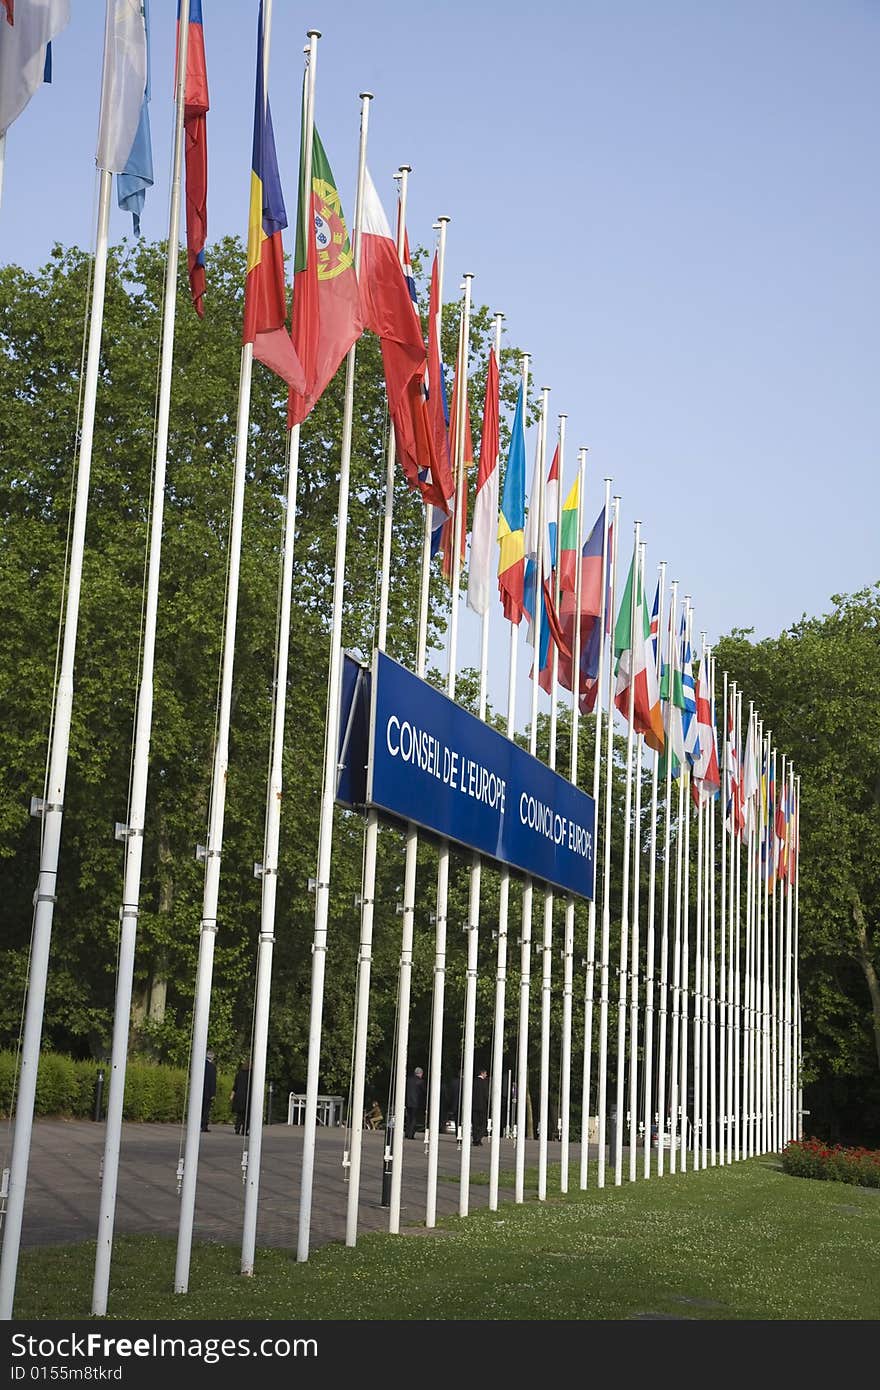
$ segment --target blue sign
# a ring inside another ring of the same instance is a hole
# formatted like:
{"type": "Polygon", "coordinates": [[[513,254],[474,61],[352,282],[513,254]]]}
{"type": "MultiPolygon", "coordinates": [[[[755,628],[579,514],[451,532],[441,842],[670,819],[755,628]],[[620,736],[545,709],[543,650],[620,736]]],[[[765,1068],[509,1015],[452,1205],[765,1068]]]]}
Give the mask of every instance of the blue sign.
{"type": "Polygon", "coordinates": [[[591,797],[383,653],[376,652],[372,676],[370,740],[366,802],[396,818],[415,823],[437,835],[473,849],[578,896],[592,899],[595,879],[595,804],[591,797]]]}

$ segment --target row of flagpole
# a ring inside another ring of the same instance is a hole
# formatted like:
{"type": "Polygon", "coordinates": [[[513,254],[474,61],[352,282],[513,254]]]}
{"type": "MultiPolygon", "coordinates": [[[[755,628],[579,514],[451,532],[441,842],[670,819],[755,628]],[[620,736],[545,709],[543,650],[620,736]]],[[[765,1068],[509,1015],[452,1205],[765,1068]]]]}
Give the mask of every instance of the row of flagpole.
{"type": "MultiPolygon", "coordinates": [[[[717,1001],[705,986],[715,945],[713,798],[698,801],[693,1061],[702,1148],[696,1166],[703,1166],[709,1103],[705,1062],[710,1039],[727,1066],[710,1069],[723,1114],[711,1107],[711,1154],[717,1131],[723,1162],[797,1132],[796,894],[772,893],[761,874],[758,814],[750,825],[745,867],[744,935],[740,941],[743,843],[722,824],[721,977],[719,1033],[710,1025],[717,1001]],[[779,965],[776,979],[768,973],[768,956],[779,965]],[[745,993],[740,1005],[741,945],[745,993]]],[[[63,643],[48,770],[30,973],[3,1246],[0,1314],[11,1317],[28,1163],[62,818],[109,231],[110,169],[101,169],[96,256],[63,643]]],[[[127,1036],[139,904],[174,332],[188,23],[181,22],[178,37],[178,81],[143,646],[127,825],[113,1050],[92,1312],[106,1312],[120,1145],[127,1036]]],[[[224,823],[253,342],[244,342],[241,357],[222,665],[191,1042],[175,1291],[188,1289],[224,823]]],[[[612,895],[613,652],[604,652],[615,604],[619,499],[609,531],[610,480],[604,494],[593,792],[599,810],[603,732],[606,739],[598,961],[595,900],[589,903],[583,1018],[581,1186],[588,1182],[594,995],[599,970],[598,1185],[605,1183],[612,895]]],[[[356,342],[347,351],[314,929],[308,1067],[297,1257],[308,1258],[332,860],[356,342]]],[[[280,826],[282,760],[300,424],[290,426],[255,1007],[242,1272],[253,1273],[280,826]]],[[[624,851],[621,893],[614,1180],[621,1182],[627,1032],[629,1042],[629,1176],[635,1179],[640,937],[639,936],[640,796],[643,734],[634,731],[636,672],[631,669],[628,687],[624,851]]],[[[670,1167],[686,1166],[689,1015],[689,770],[682,762],[677,789],[671,1076],[669,1077],[670,1167]]],[[[356,1008],[347,1244],[356,1238],[378,819],[368,813],[356,1008]]],[[[403,1127],[401,1123],[408,1047],[418,829],[407,832],[392,1131],[391,1231],[399,1229],[403,1127]]],[[[450,845],[440,846],[436,889],[426,1224],[434,1225],[439,1155],[441,1078],[450,845]]],[[[465,513],[470,275],[465,275],[456,369],[455,490],[446,694],[455,698],[461,549],[465,513]]],[[[524,1199],[534,883],[523,882],[517,1053],[515,1200],[524,1199]]],[[[510,871],[502,867],[491,1066],[490,1206],[498,1205],[510,871]]],[[[542,389],[530,518],[535,507],[534,659],[529,748],[536,755],[544,573],[549,388],[542,389]]],[[[475,1035],[481,860],[471,860],[462,1109],[464,1113],[459,1210],[468,1206],[470,1095],[475,1035]]],[[[541,976],[538,1196],[547,1196],[553,891],[545,888],[541,976]]],[[[657,1097],[661,1174],[666,1123],[665,1048],[672,790],[672,758],[666,760],[657,1097]]],[[[650,1173],[655,856],[651,855],[644,1010],[644,1174],[650,1173]]],[[[575,900],[565,902],[563,1054],[563,1183],[567,1184],[575,900]]],[[[577,781],[585,451],[580,450],[570,780],[577,781]]],[[[389,431],[377,647],[384,649],[392,559],[395,429],[389,431]]],[[[354,271],[360,272],[370,93],[363,93],[353,242],[354,271]]],[[[309,32],[302,199],[306,199],[312,171],[317,30],[309,32]]],[[[424,675],[430,577],[430,507],[426,509],[416,673],[424,675]]],[[[645,569],[637,523],[630,580],[630,638],[634,642],[645,569]]],[[[507,734],[515,734],[517,623],[510,621],[507,734]]],[[[551,660],[550,766],[555,765],[557,649],[554,638],[551,660]]],[[[486,714],[488,615],[481,616],[480,717],[486,714]]],[[[561,533],[564,417],[560,417],[555,544],[561,533]]],[[[657,846],[658,757],[652,768],[650,845],[657,846]]],[[[263,0],[263,92],[269,63],[271,0],[263,0]]],[[[402,259],[408,166],[402,166],[397,259],[402,259]]],[[[674,670],[675,585],[671,587],[669,666],[674,670]]],[[[501,316],[495,317],[495,363],[500,361],[501,316]]],[[[440,219],[440,286],[447,219],[440,219]]],[[[529,365],[523,358],[522,430],[529,365]]]]}

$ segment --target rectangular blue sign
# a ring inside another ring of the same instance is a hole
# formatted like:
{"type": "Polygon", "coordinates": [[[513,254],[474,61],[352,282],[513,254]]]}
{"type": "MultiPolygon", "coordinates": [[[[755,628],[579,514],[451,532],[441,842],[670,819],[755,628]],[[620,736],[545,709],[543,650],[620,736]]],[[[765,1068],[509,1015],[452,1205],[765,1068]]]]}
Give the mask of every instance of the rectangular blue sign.
{"type": "Polygon", "coordinates": [[[593,798],[381,652],[374,656],[367,803],[402,820],[411,821],[440,836],[476,850],[577,896],[593,898],[595,874],[595,807],[593,798]]]}

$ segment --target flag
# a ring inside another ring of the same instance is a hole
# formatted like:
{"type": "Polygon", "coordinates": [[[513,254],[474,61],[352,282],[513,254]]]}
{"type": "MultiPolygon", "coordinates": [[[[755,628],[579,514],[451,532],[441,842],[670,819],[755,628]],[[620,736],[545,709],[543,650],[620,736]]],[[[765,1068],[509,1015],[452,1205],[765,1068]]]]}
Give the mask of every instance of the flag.
{"type": "Polygon", "coordinates": [[[243,335],[243,343],[253,343],[254,357],[272,370],[296,390],[302,391],[306,388],[303,369],[286,326],[286,294],[282,231],[288,224],[278,170],[270,107],[263,80],[263,8],[261,0],[258,19],[255,101],[243,335]]]}
{"type": "Polygon", "coordinates": [[[613,522],[608,523],[605,551],[605,592],[604,601],[605,623],[601,623],[602,583],[601,567],[602,545],[602,534],[605,524],[605,512],[604,507],[582,551],[582,614],[585,595],[591,592],[592,578],[589,586],[586,578],[594,572],[587,567],[591,564],[595,568],[597,597],[591,601],[595,602],[595,621],[590,625],[586,641],[582,640],[580,668],[580,711],[584,714],[594,711],[598,693],[598,674],[603,639],[610,633],[611,621],[611,581],[613,522]]]}
{"type": "Polygon", "coordinates": [[[144,204],[146,188],[153,183],[152,160],[148,107],[150,94],[149,67],[148,13],[145,0],[111,0],[107,7],[101,103],[96,162],[101,169],[117,174],[117,198],[120,208],[132,214],[134,235],[140,235],[140,217],[144,204]]]}
{"type": "Polygon", "coordinates": [[[743,818],[745,828],[750,832],[755,823],[756,806],[755,801],[759,787],[757,769],[757,754],[755,744],[754,715],[749,720],[749,725],[743,758],[742,787],[743,818]]]}
{"type": "Polygon", "coordinates": [[[291,391],[288,404],[288,427],[300,424],[308,416],[363,328],[360,293],[341,201],[317,128],[313,126],[311,179],[307,180],[305,166],[305,89],[304,85],[297,228],[294,268],[294,291],[292,317],[292,338],[305,375],[306,392],[291,391]]]}
{"type": "MultiPolygon", "coordinates": [[[[188,268],[193,305],[200,319],[204,314],[203,298],[206,286],[205,261],[204,251],[207,231],[207,163],[206,118],[209,105],[201,0],[190,0],[184,107],[185,192],[188,268]]],[[[178,0],[178,26],[180,21],[181,0],[178,0]]]]}
{"type": "Polygon", "coordinates": [[[492,552],[497,533],[499,479],[498,475],[499,441],[499,378],[497,361],[493,347],[489,354],[479,463],[471,540],[467,598],[468,606],[477,613],[485,614],[489,607],[492,552]]]}
{"type": "Polygon", "coordinates": [[[2,136],[24,109],[45,78],[49,44],[69,22],[69,0],[19,0],[14,7],[11,0],[4,0],[6,12],[4,21],[0,22],[0,136],[2,136]]]}
{"type": "Polygon", "coordinates": [[[700,758],[699,729],[697,717],[695,682],[692,663],[692,655],[685,614],[683,611],[680,626],[681,654],[681,682],[683,699],[682,716],[682,726],[685,756],[692,769],[700,758]]]}
{"type": "Polygon", "coordinates": [[[559,539],[559,581],[560,593],[574,593],[576,589],[577,554],[579,537],[577,532],[579,500],[579,475],[578,475],[563,505],[561,520],[561,531],[559,539]]]}
{"type": "Polygon", "coordinates": [[[667,772],[666,760],[670,756],[672,760],[671,775],[676,778],[686,758],[683,727],[684,695],[680,666],[680,652],[677,658],[672,605],[670,605],[666,634],[665,652],[661,652],[661,662],[660,693],[665,735],[665,751],[658,771],[665,777],[667,772]]]}
{"type": "MultiPolygon", "coordinates": [[[[464,564],[467,531],[468,471],[473,465],[474,457],[466,376],[462,376],[465,395],[463,411],[464,415],[464,441],[461,459],[461,467],[463,476],[461,490],[455,485],[451,514],[444,519],[438,547],[442,555],[442,573],[447,582],[452,582],[452,561],[456,520],[456,508],[460,496],[463,508],[459,539],[459,571],[464,564]]],[[[454,462],[458,460],[459,450],[457,441],[459,425],[459,409],[458,400],[459,374],[457,373],[453,386],[450,431],[450,447],[454,462]]],[[[462,345],[460,340],[458,357],[461,362],[462,345]]]]}
{"type": "Polygon", "coordinates": [[[700,665],[700,669],[696,687],[696,712],[698,747],[698,755],[693,767],[693,779],[692,790],[697,806],[701,796],[716,796],[720,788],[720,780],[711,697],[708,685],[708,662],[704,661],[700,665]]]}
{"type": "Polygon", "coordinates": [[[655,664],[658,669],[660,665],[659,654],[660,608],[660,585],[658,580],[652,607],[650,623],[650,636],[655,664]]]}
{"type": "Polygon", "coordinates": [[[731,690],[729,701],[727,724],[726,757],[726,767],[728,778],[728,799],[726,811],[726,819],[732,833],[741,836],[743,828],[742,785],[738,754],[737,752],[734,719],[734,698],[731,690]]]}
{"type": "Polygon", "coordinates": [[[498,525],[499,560],[498,569],[499,592],[505,617],[512,623],[519,624],[522,618],[524,582],[525,472],[524,385],[521,381],[511,432],[498,525]]]}
{"type": "Polygon", "coordinates": [[[443,526],[446,515],[451,514],[454,503],[454,487],[448,434],[449,416],[441,349],[442,308],[440,301],[438,256],[435,251],[431,274],[429,309],[427,368],[424,380],[428,428],[431,438],[438,489],[446,499],[444,506],[432,506],[432,523],[431,556],[435,555],[440,547],[443,526]]]}
{"type": "Polygon", "coordinates": [[[659,752],[664,748],[664,734],[656,667],[649,654],[650,619],[644,599],[640,575],[637,586],[635,605],[635,619],[633,624],[632,602],[634,557],[629,572],[614,632],[614,648],[617,659],[617,676],[615,692],[615,705],[629,720],[630,683],[634,681],[632,726],[635,731],[643,734],[649,746],[659,752]]]}
{"type": "Polygon", "coordinates": [[[393,423],[398,457],[410,486],[420,491],[425,502],[446,509],[447,498],[435,478],[437,466],[424,393],[424,381],[427,359],[419,316],[410,294],[390,227],[369,172],[365,170],[360,283],[364,325],[380,337],[389,414],[393,423]]]}
{"type": "MultiPolygon", "coordinates": [[[[526,563],[524,581],[524,609],[529,619],[527,640],[534,648],[537,611],[537,598],[538,546],[541,545],[541,570],[542,582],[538,663],[539,676],[548,667],[550,637],[559,648],[563,640],[556,612],[553,584],[553,572],[555,561],[556,514],[558,495],[558,445],[552,459],[545,487],[544,506],[544,534],[539,538],[539,457],[536,456],[525,541],[526,563]],[[552,508],[553,520],[552,531],[549,522],[552,508]]],[[[548,669],[547,680],[548,687],[551,677],[548,669]]]]}

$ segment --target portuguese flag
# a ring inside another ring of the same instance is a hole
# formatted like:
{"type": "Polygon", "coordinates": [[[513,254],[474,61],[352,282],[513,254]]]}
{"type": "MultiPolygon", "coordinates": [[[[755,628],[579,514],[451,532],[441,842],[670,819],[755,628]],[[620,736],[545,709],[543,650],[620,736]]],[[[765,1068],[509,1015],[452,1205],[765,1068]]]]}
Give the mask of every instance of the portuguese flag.
{"type": "Polygon", "coordinates": [[[291,390],[288,403],[288,427],[301,423],[311,411],[363,329],[361,303],[352,253],[339,195],[317,128],[313,132],[311,180],[307,198],[303,196],[307,186],[303,163],[305,156],[305,131],[303,127],[300,168],[300,194],[297,227],[292,328],[293,341],[305,373],[306,389],[304,394],[291,390]]]}

